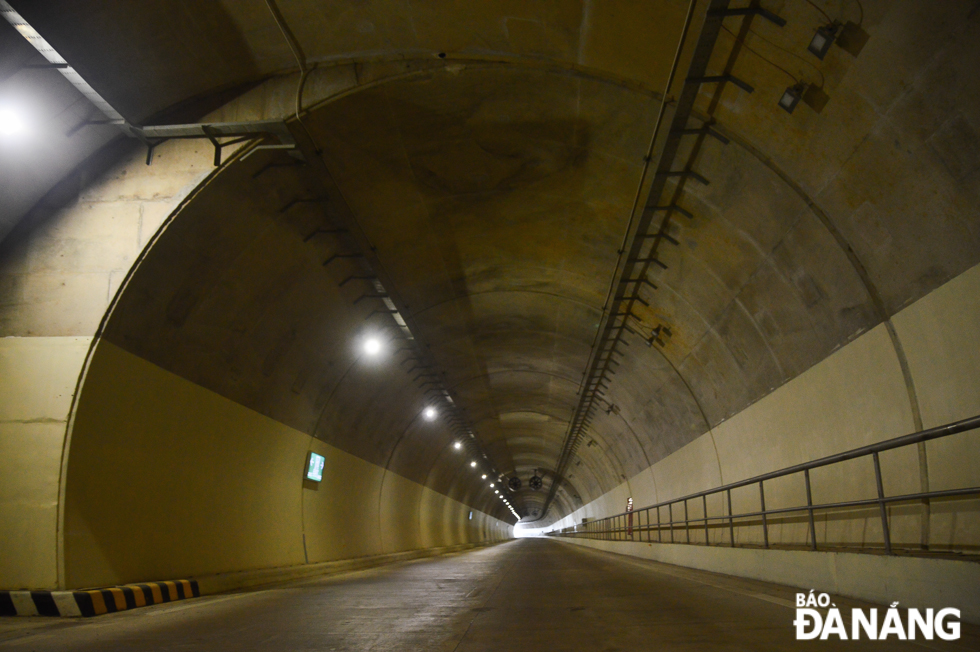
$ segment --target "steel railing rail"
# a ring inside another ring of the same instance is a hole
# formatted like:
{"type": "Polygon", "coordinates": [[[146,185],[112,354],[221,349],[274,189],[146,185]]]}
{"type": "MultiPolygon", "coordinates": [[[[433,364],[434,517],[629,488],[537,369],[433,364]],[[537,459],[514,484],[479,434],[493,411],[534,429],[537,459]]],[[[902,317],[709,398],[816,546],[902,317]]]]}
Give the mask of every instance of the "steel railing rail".
{"type": "Polygon", "coordinates": [[[674,536],[675,528],[684,527],[687,543],[691,543],[690,538],[692,527],[705,530],[705,545],[710,545],[709,525],[714,522],[728,522],[729,544],[736,547],[734,528],[743,526],[736,522],[746,519],[761,519],[764,548],[770,548],[768,537],[768,516],[806,512],[808,519],[808,539],[811,550],[817,550],[814,511],[860,507],[879,506],[885,553],[893,554],[886,508],[887,504],[941,498],[980,495],[980,487],[969,487],[886,496],[883,490],[883,481],[879,454],[888,451],[973,430],[980,429],[980,415],[970,418],[839,453],[700,492],[548,533],[553,536],[572,536],[632,540],[634,531],[647,533],[646,541],[651,541],[651,533],[656,529],[658,542],[663,542],[664,529],[670,532],[670,542],[677,543],[674,536]],[[810,476],[811,470],[867,456],[873,457],[877,497],[815,504],[812,499],[810,476]],[[807,505],[766,509],[764,482],[803,472],[807,505]],[[758,484],[760,506],[758,510],[733,514],[731,494],[732,490],[758,484]],[[717,516],[708,516],[707,498],[725,493],[728,513],[717,516]],[[688,514],[689,502],[698,499],[702,502],[703,516],[690,518],[688,514]],[[674,505],[684,505],[684,519],[674,519],[674,505]],[[668,509],[667,521],[661,519],[661,508],[668,509]],[[653,523],[650,514],[652,510],[657,510],[657,521],[653,523]],[[637,522],[635,529],[632,522],[635,514],[637,522]]]}

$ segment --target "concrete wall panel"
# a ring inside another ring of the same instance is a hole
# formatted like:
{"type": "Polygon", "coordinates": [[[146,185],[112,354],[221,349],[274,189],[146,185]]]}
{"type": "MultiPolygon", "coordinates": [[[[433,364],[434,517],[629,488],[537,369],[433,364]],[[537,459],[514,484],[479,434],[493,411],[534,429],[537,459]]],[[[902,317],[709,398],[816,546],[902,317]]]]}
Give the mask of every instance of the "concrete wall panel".
{"type": "Polygon", "coordinates": [[[315,439],[308,438],[312,451],[326,457],[323,479],[320,483],[305,481],[303,493],[304,526],[309,563],[371,555],[383,554],[378,524],[380,491],[383,469],[315,439]]]}
{"type": "Polygon", "coordinates": [[[65,513],[65,550],[66,584],[70,587],[93,586],[303,563],[301,510],[302,474],[309,438],[103,342],[92,362],[77,413],[68,465],[65,513]]]}
{"type": "MultiPolygon", "coordinates": [[[[678,497],[895,437],[915,431],[907,388],[895,349],[884,324],[864,334],[802,374],[632,479],[636,507],[678,497]],[[656,498],[641,480],[645,472],[655,477],[656,498]]],[[[924,428],[980,414],[980,349],[976,345],[976,329],[980,321],[980,267],[974,267],[900,312],[894,320],[921,404],[924,428]]],[[[980,532],[976,501],[933,501],[929,525],[924,531],[923,510],[919,503],[890,506],[889,525],[893,545],[917,547],[926,535],[932,547],[978,545],[980,532]]],[[[974,462],[980,433],[971,432],[927,444],[930,489],[980,486],[980,472],[974,462]]],[[[813,499],[817,503],[876,497],[872,459],[863,458],[811,471],[813,499]]],[[[816,514],[817,543],[835,545],[881,545],[883,540],[877,507],[816,514]]],[[[885,495],[919,492],[921,485],[918,453],[915,446],[880,454],[885,495]]],[[[802,473],[765,483],[767,508],[806,504],[802,473]]],[[[582,517],[599,518],[623,511],[624,484],[562,519],[555,527],[577,524],[582,517]]],[[[772,544],[805,544],[809,529],[803,513],[770,520],[769,539],[772,544]]],[[[757,511],[761,502],[757,485],[732,491],[733,512],[757,511]]],[[[749,544],[762,544],[761,521],[736,529],[736,541],[749,544]]],[[[719,499],[708,504],[708,515],[716,516],[728,513],[719,499]]],[[[711,535],[712,542],[728,542],[727,528],[719,527],[711,535]]],[[[704,515],[700,500],[688,504],[691,519],[704,515]]],[[[703,533],[694,533],[691,540],[703,541],[703,533]]],[[[681,504],[675,508],[675,518],[684,511],[681,504]]]]}
{"type": "Polygon", "coordinates": [[[0,460],[4,461],[0,481],[0,589],[57,588],[57,539],[59,480],[68,413],[81,365],[92,338],[85,337],[0,337],[0,460]]]}
{"type": "Polygon", "coordinates": [[[65,517],[65,584],[71,588],[297,565],[471,542],[461,518],[466,506],[273,420],[155,366],[104,341],[93,357],[77,412],[68,466],[65,517]],[[303,479],[310,446],[326,458],[323,481],[317,485],[303,479]],[[425,492],[433,495],[419,503],[425,492]]]}
{"type": "MultiPolygon", "coordinates": [[[[976,266],[898,313],[893,320],[903,342],[916,385],[924,427],[932,427],[980,414],[980,345],[977,338],[980,325],[980,266],[976,266]]],[[[926,444],[930,489],[937,490],[980,485],[980,466],[976,462],[976,451],[980,449],[980,432],[973,431],[926,444]]],[[[980,501],[934,501],[932,507],[931,538],[938,546],[980,541],[980,501]]]]}

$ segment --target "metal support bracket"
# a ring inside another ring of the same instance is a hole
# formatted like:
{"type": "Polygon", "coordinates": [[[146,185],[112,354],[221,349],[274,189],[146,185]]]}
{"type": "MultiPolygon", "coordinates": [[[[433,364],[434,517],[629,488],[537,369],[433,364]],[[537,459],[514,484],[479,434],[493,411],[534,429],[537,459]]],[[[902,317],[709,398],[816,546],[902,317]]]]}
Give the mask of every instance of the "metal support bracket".
{"type": "MultiPolygon", "coordinates": [[[[659,206],[649,206],[647,210],[656,211],[661,211],[676,212],[689,219],[693,219],[693,214],[676,204],[669,204],[671,205],[659,206]]],[[[698,180],[707,185],[709,183],[703,176],[698,180]]]]}
{"type": "Polygon", "coordinates": [[[377,277],[373,275],[350,275],[338,284],[338,287],[342,287],[352,280],[377,280],[377,277]]]}
{"type": "Polygon", "coordinates": [[[729,82],[740,88],[748,93],[753,93],[754,89],[751,85],[729,74],[718,75],[699,77],[689,77],[686,81],[690,83],[704,84],[707,83],[722,83],[729,82]]]}
{"type": "Polygon", "coordinates": [[[670,178],[692,178],[700,183],[704,185],[709,185],[710,181],[701,175],[691,170],[685,170],[681,171],[673,171],[657,172],[658,175],[670,178]]]}
{"type": "Polygon", "coordinates": [[[758,15],[781,27],[786,26],[786,20],[779,16],[761,7],[750,7],[748,8],[730,8],[722,10],[717,10],[709,11],[708,15],[713,17],[720,16],[720,17],[758,15]]]}
{"type": "Polygon", "coordinates": [[[334,255],[324,261],[323,266],[327,266],[335,260],[340,259],[365,258],[364,254],[356,253],[339,253],[334,255]]]}

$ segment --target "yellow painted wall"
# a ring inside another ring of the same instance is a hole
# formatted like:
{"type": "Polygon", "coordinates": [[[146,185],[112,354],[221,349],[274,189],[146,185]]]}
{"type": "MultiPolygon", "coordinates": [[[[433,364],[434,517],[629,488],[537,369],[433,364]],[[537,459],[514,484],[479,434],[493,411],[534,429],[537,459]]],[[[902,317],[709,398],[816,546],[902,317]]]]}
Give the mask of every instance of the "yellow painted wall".
{"type": "MultiPolygon", "coordinates": [[[[787,384],[603,496],[562,519],[555,527],[562,527],[624,511],[626,497],[632,495],[638,508],[905,434],[915,430],[901,368],[884,324],[856,339],[787,384]]],[[[980,414],[980,266],[976,266],[895,315],[893,322],[908,358],[926,428],[980,414]]],[[[927,444],[930,489],[980,486],[980,432],[975,431],[927,444]]],[[[929,532],[931,545],[980,545],[980,501],[932,501],[929,532]]],[[[812,472],[813,497],[816,502],[875,497],[873,465],[869,457],[812,472]]],[[[819,543],[881,543],[881,529],[877,508],[855,511],[849,518],[817,517],[819,543]]],[[[915,447],[880,455],[886,495],[919,491],[919,467],[915,447]]],[[[890,507],[890,531],[895,544],[917,544],[921,535],[921,509],[917,506],[890,507]]],[[[767,508],[806,503],[802,474],[766,483],[767,508]]],[[[804,543],[808,527],[800,517],[793,522],[771,525],[769,535],[772,543],[804,543]]],[[[733,511],[753,511],[760,506],[757,486],[733,491],[733,511]]],[[[736,536],[741,543],[761,543],[761,528],[741,528],[736,536]]],[[[709,503],[709,515],[724,514],[721,498],[709,503]]],[[[697,500],[688,506],[692,519],[704,513],[697,500]]],[[[711,542],[727,542],[727,531],[714,530],[711,542]]],[[[692,538],[703,541],[703,533],[692,538]]]]}
{"type": "MultiPolygon", "coordinates": [[[[94,586],[310,563],[478,541],[477,530],[444,525],[439,518],[454,523],[468,513],[468,507],[248,409],[151,364],[103,341],[93,357],[77,412],[68,464],[65,512],[65,566],[67,587],[94,586]],[[326,457],[324,480],[318,485],[303,482],[309,448],[326,457]]],[[[478,511],[480,521],[493,520],[478,511]]]]}
{"type": "Polygon", "coordinates": [[[66,423],[76,383],[91,338],[81,337],[0,337],[0,589],[41,588],[57,588],[57,537],[59,481],[66,423]]]}

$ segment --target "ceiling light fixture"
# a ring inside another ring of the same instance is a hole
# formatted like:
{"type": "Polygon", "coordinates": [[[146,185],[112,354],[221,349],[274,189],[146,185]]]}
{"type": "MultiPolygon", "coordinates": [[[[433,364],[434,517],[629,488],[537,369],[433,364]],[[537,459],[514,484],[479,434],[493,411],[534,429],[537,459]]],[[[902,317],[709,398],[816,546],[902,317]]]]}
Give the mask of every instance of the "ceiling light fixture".
{"type": "Polygon", "coordinates": [[[787,88],[777,104],[788,113],[792,114],[801,98],[806,87],[804,83],[800,83],[787,88]]]}
{"type": "Polygon", "coordinates": [[[370,356],[374,356],[380,353],[382,348],[382,342],[376,337],[372,337],[365,338],[363,345],[364,353],[370,356]]]}
{"type": "Polygon", "coordinates": [[[487,478],[486,474],[484,474],[480,477],[482,477],[482,479],[486,479],[487,478]]]}
{"type": "Polygon", "coordinates": [[[26,130],[26,124],[20,114],[16,111],[8,107],[2,107],[0,110],[0,136],[7,137],[15,137],[23,134],[26,130]]]}
{"type": "Polygon", "coordinates": [[[427,406],[423,411],[423,417],[428,421],[434,421],[438,414],[438,412],[433,406],[427,406]]]}
{"type": "Polygon", "coordinates": [[[475,468],[477,466],[477,462],[476,461],[472,461],[470,464],[470,466],[475,468]]]}
{"type": "Polygon", "coordinates": [[[454,447],[457,450],[459,450],[462,446],[461,442],[457,442],[459,441],[455,442],[454,447]]]}
{"type": "Polygon", "coordinates": [[[807,50],[819,59],[823,60],[834,41],[840,27],[839,23],[834,22],[830,24],[819,27],[808,45],[807,50]]]}

